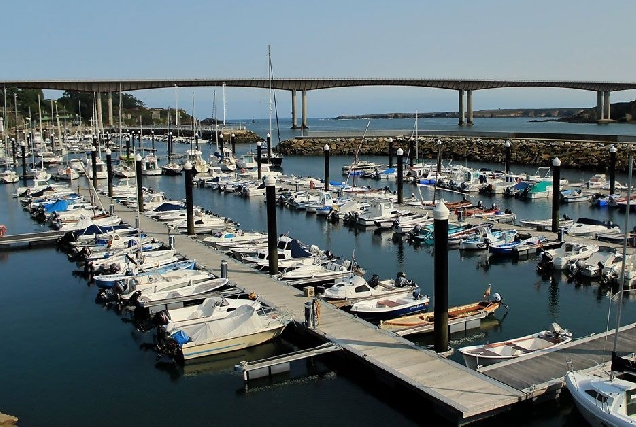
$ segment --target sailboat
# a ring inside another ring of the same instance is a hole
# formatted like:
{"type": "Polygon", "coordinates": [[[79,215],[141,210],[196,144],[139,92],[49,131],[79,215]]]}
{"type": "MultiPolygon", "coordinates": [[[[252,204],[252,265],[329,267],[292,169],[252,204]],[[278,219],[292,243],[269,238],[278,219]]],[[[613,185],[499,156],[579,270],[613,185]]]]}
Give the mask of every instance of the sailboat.
{"type": "MultiPolygon", "coordinates": [[[[618,355],[617,348],[622,302],[625,283],[625,264],[628,233],[626,233],[623,244],[623,258],[617,306],[616,325],[613,350],[611,354],[611,368],[609,376],[592,374],[580,371],[569,371],[565,377],[566,385],[581,415],[593,426],[636,426],[636,362],[618,355]]],[[[631,195],[631,180],[633,168],[633,155],[630,151],[629,158],[629,173],[628,200],[631,195]]],[[[627,230],[629,216],[629,209],[625,215],[625,226],[627,230]]]]}
{"type": "Polygon", "coordinates": [[[271,46],[268,44],[268,69],[269,91],[269,131],[267,135],[267,147],[261,154],[261,163],[269,163],[271,167],[281,168],[283,158],[280,154],[272,152],[272,99],[274,103],[274,108],[276,111],[276,118],[278,137],[280,143],[280,132],[278,124],[278,115],[276,107],[276,99],[274,91],[272,87],[272,81],[273,77],[271,55],[271,46]]]}
{"type": "Polygon", "coordinates": [[[161,166],[162,174],[172,176],[181,175],[182,166],[172,161],[173,141],[173,137],[171,129],[171,122],[170,109],[169,107],[168,118],[168,164],[161,166]]]}

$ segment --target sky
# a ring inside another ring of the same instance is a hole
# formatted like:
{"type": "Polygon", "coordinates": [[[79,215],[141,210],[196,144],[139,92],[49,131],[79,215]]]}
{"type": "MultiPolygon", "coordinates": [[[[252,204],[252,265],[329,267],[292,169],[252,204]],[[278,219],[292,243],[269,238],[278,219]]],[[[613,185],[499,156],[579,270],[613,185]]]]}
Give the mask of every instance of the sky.
{"type": "MultiPolygon", "coordinates": [[[[106,1],[84,0],[4,2],[0,32],[3,41],[0,80],[107,79],[268,78],[268,44],[271,48],[273,76],[277,78],[463,78],[468,79],[636,81],[632,23],[636,10],[636,1],[624,0],[601,2],[597,0],[517,1],[328,0],[318,2],[277,0],[110,0],[106,1]]],[[[372,113],[457,111],[457,91],[406,87],[362,87],[308,91],[308,117],[329,117],[372,113]]],[[[269,117],[269,94],[267,90],[230,88],[216,88],[165,89],[130,92],[150,107],[178,106],[200,118],[212,117],[215,94],[217,117],[231,120],[269,117]]],[[[506,108],[595,107],[596,92],[559,89],[522,88],[485,90],[473,92],[473,110],[506,108]]],[[[276,93],[279,117],[291,117],[291,95],[286,91],[276,93]]],[[[612,92],[611,103],[636,100],[635,91],[612,92]]],[[[297,110],[300,118],[301,102],[297,96],[297,110]]],[[[62,93],[46,92],[46,96],[58,96],[62,93]]]]}

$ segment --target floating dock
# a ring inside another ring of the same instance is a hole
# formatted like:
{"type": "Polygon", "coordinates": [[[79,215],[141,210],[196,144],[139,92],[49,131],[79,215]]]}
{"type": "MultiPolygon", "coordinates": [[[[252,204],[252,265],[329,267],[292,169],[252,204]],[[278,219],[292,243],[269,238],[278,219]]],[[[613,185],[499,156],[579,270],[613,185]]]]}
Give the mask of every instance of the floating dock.
{"type": "Polygon", "coordinates": [[[66,233],[65,231],[46,231],[44,232],[19,234],[15,235],[6,235],[0,238],[0,250],[11,250],[22,247],[28,249],[38,246],[47,246],[55,245],[58,239],[66,233]]]}

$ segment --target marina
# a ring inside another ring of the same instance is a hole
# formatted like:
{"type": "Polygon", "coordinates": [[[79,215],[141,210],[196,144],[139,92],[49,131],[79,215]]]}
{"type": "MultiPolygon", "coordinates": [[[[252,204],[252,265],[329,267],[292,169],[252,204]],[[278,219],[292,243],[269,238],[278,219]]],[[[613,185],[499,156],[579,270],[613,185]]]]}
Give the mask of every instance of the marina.
{"type": "MultiPolygon", "coordinates": [[[[304,281],[300,289],[270,277],[213,249],[198,239],[172,232],[166,225],[136,214],[134,210],[113,202],[113,212],[129,224],[139,223],[144,232],[168,243],[171,239],[178,252],[189,259],[194,259],[199,267],[221,274],[225,260],[229,279],[247,290],[256,292],[264,303],[291,314],[301,333],[321,342],[334,344],[339,350],[332,353],[338,358],[350,359],[386,378],[397,387],[424,399],[439,419],[452,424],[466,424],[511,411],[527,400],[541,399],[562,386],[558,373],[552,378],[528,375],[515,380],[502,380],[503,374],[488,375],[489,369],[471,370],[460,364],[455,354],[447,358],[424,348],[425,338],[407,339],[380,329],[320,299],[320,317],[315,327],[306,327],[306,303],[315,299],[304,288],[318,289],[320,285],[304,281]],[[529,382],[522,387],[524,379],[529,382]]],[[[311,217],[306,213],[280,208],[278,212],[282,223],[290,226],[289,233],[344,257],[352,248],[346,241],[353,238],[356,258],[368,270],[369,264],[363,260],[370,255],[370,247],[379,250],[382,256],[402,250],[402,259],[383,266],[375,261],[373,271],[384,277],[395,275],[395,270],[404,269],[431,296],[430,265],[416,269],[408,268],[406,257],[413,251],[420,262],[430,263],[426,245],[412,245],[392,240],[390,234],[329,223],[324,219],[311,217]],[[328,244],[317,238],[320,234],[339,241],[328,244]],[[305,233],[315,227],[322,232],[312,235],[305,233]]],[[[204,199],[206,208],[231,217],[245,229],[263,229],[262,223],[250,222],[248,212],[264,212],[263,198],[247,199],[221,193],[212,193],[206,188],[196,188],[194,196],[197,204],[204,199]]],[[[477,266],[477,271],[487,273],[491,269],[518,270],[541,281],[534,270],[536,265],[536,247],[513,260],[489,258],[479,254],[471,255],[453,250],[449,254],[452,263],[468,262],[477,266]]],[[[160,188],[176,199],[183,188],[183,178],[161,177],[147,177],[153,188],[160,188]]],[[[290,366],[282,368],[280,373],[265,362],[260,368],[267,370],[273,382],[279,375],[290,375],[298,361],[289,360],[290,366]]],[[[519,309],[518,296],[505,291],[506,302],[511,303],[511,312],[503,317],[512,318],[519,309]]],[[[554,276],[544,283],[552,290],[553,286],[569,287],[563,276],[554,276]]],[[[601,331],[601,324],[587,325],[588,332],[577,331],[573,345],[582,334],[601,331]]],[[[603,353],[602,340],[598,340],[584,350],[603,353]]],[[[541,231],[550,241],[558,241],[556,233],[541,231]]],[[[538,231],[500,223],[500,227],[514,227],[523,232],[538,231]]],[[[111,201],[100,195],[101,206],[109,206],[111,201]]],[[[472,334],[465,328],[460,334],[469,340],[472,334]]],[[[469,271],[465,271],[461,283],[468,283],[469,271]]],[[[520,336],[513,331],[508,331],[507,337],[520,336]]],[[[509,207],[518,212],[517,205],[516,201],[509,207]]],[[[598,303],[604,298],[588,296],[598,303]]],[[[524,371],[526,364],[520,361],[520,371],[524,371]]],[[[613,217],[617,224],[622,224],[619,216],[613,217]]],[[[232,367],[241,365],[242,360],[236,360],[232,367]]],[[[546,208],[550,204],[532,201],[546,208]]],[[[472,328],[484,335],[482,327],[472,328]]],[[[480,219],[468,219],[472,223],[479,223],[480,219]]],[[[10,252],[7,256],[14,257],[19,252],[10,252]]],[[[309,358],[328,357],[315,354],[309,358]]],[[[535,217],[546,217],[545,211],[535,217]]],[[[486,283],[480,282],[481,292],[486,283]]],[[[313,159],[319,166],[321,159],[313,159]]],[[[460,283],[455,276],[452,283],[460,283]]],[[[452,197],[450,192],[443,197],[452,197]]],[[[259,357],[251,360],[258,363],[259,357]]]]}

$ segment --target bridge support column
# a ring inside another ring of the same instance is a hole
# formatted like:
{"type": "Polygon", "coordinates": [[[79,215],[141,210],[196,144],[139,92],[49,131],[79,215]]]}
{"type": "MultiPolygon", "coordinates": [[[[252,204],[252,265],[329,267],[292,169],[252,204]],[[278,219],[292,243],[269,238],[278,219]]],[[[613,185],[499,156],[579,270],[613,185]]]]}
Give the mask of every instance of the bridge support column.
{"type": "Polygon", "coordinates": [[[604,99],[603,103],[604,109],[604,119],[609,121],[611,118],[610,109],[611,111],[610,95],[610,91],[605,91],[604,94],[604,99]]]}
{"type": "Polygon", "coordinates": [[[292,89],[291,94],[291,102],[292,122],[292,129],[298,129],[297,121],[296,104],[296,89],[292,89]]]}
{"type": "Polygon", "coordinates": [[[114,126],[113,113],[113,106],[112,91],[109,91],[108,94],[107,102],[108,108],[108,123],[111,128],[114,126]]]}
{"type": "Polygon", "coordinates": [[[463,88],[458,90],[459,100],[459,106],[458,110],[459,122],[458,121],[459,126],[463,126],[465,123],[464,101],[464,92],[463,88]]]}
{"type": "Polygon", "coordinates": [[[307,123],[307,92],[306,90],[302,90],[302,126],[301,124],[302,129],[306,129],[308,128],[307,123]]]}
{"type": "Polygon", "coordinates": [[[597,117],[597,121],[602,121],[604,118],[603,96],[603,91],[597,91],[597,104],[596,109],[597,117]]]}
{"type": "Polygon", "coordinates": [[[99,133],[103,129],[102,112],[101,92],[97,92],[97,102],[96,100],[97,108],[97,121],[98,131],[99,133]]]}
{"type": "Polygon", "coordinates": [[[472,126],[473,124],[473,111],[472,94],[472,90],[468,90],[466,91],[467,111],[467,125],[472,126]]]}

